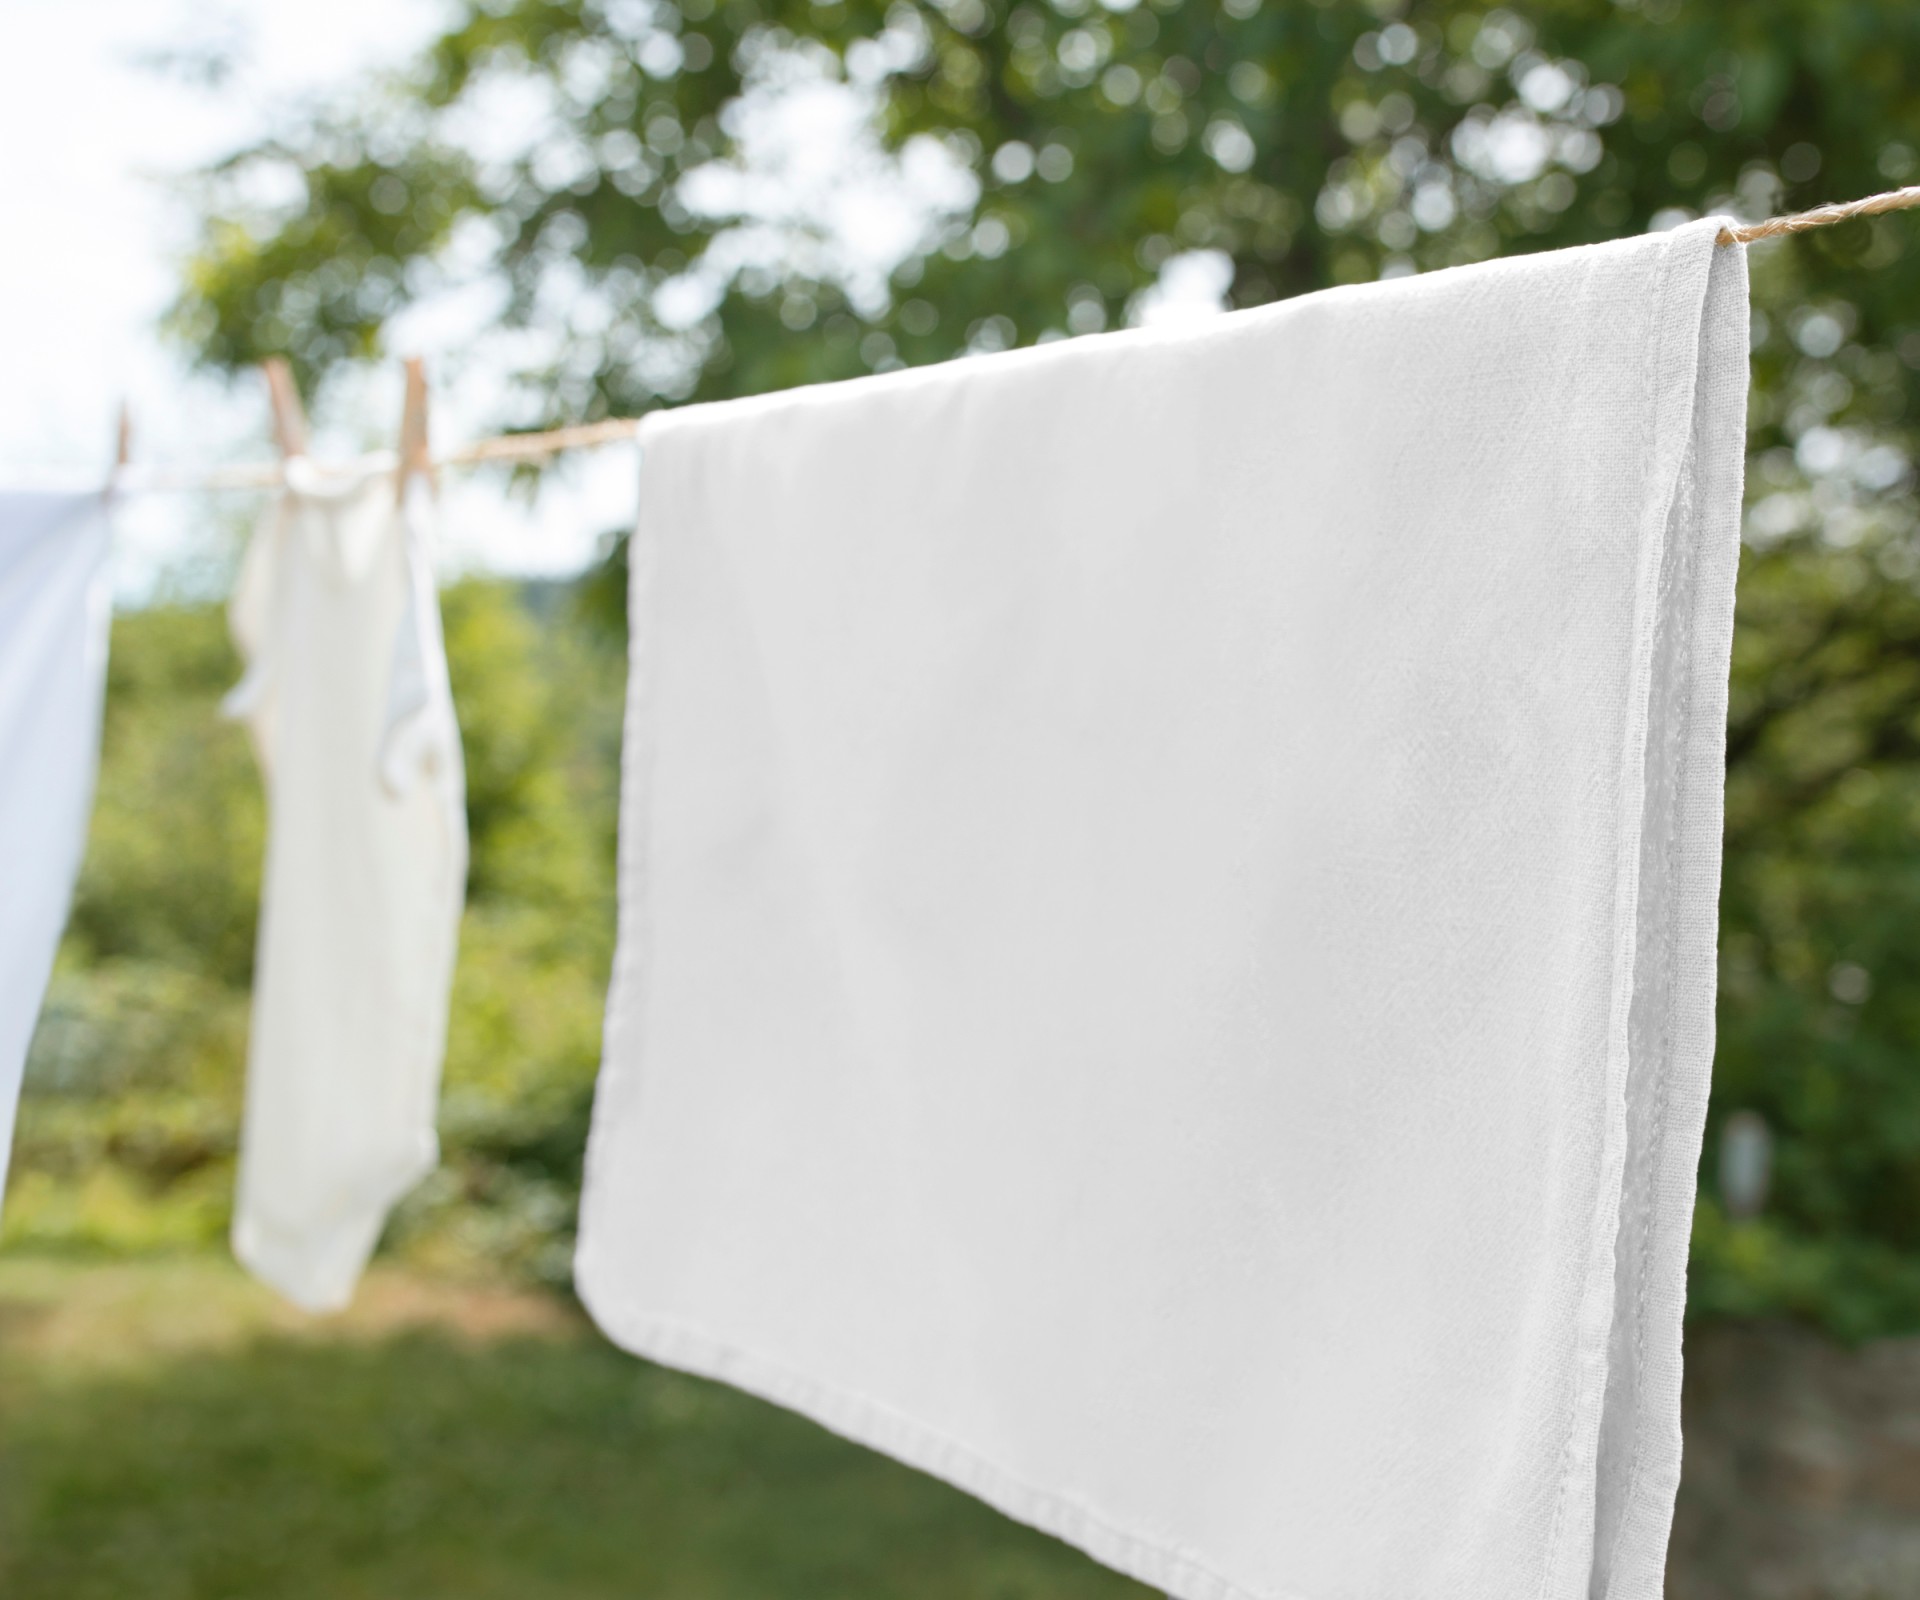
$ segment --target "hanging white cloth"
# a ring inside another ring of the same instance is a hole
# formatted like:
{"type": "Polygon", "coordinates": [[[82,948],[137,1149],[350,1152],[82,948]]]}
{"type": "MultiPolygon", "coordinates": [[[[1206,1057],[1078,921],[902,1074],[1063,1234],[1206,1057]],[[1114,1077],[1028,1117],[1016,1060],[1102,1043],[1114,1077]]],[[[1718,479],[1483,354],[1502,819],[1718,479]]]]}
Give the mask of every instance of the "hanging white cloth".
{"type": "Polygon", "coordinates": [[[1668,234],[1324,293],[1182,329],[1143,331],[649,418],[633,570],[619,943],[584,1201],[577,1281],[600,1325],[630,1350],[757,1391],[952,1482],[1186,1600],[1654,1600],[1676,1482],[1683,1275],[1711,1051],[1724,722],[1746,389],[1746,267],[1706,221],[1668,234]]]}
{"type": "Polygon", "coordinates": [[[78,492],[0,491],[0,1191],[4,1191],[23,1069],[84,850],[97,767],[111,604],[106,556],[109,548],[108,498],[99,489],[78,492]]]}
{"type": "Polygon", "coordinates": [[[416,477],[400,507],[389,472],[330,487],[300,459],[288,463],[287,487],[250,544],[232,606],[232,628],[248,667],[226,708],[249,723],[266,780],[270,812],[233,1245],[249,1270],[305,1308],[324,1311],[346,1304],[394,1203],[437,1163],[435,1116],[466,867],[463,759],[447,676],[430,552],[431,497],[416,477]]]}

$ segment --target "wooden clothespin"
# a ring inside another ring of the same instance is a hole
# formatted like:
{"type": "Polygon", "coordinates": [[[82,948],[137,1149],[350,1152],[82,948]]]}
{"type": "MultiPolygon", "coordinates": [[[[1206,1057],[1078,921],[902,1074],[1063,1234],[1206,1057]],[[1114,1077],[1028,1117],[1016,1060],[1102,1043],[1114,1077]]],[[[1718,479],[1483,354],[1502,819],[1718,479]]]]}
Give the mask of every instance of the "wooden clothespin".
{"type": "Polygon", "coordinates": [[[115,463],[116,475],[130,465],[132,436],[132,424],[129,404],[123,400],[118,410],[115,446],[115,463]]]}
{"type": "Polygon", "coordinates": [[[410,357],[405,364],[405,385],[396,479],[396,497],[403,501],[409,480],[416,472],[431,478],[432,468],[429,434],[429,393],[424,361],[419,357],[410,357]]]}
{"type": "Polygon", "coordinates": [[[275,436],[284,458],[306,454],[308,440],[307,423],[299,394],[289,363],[282,357],[271,357],[263,363],[272,407],[275,436]]]}

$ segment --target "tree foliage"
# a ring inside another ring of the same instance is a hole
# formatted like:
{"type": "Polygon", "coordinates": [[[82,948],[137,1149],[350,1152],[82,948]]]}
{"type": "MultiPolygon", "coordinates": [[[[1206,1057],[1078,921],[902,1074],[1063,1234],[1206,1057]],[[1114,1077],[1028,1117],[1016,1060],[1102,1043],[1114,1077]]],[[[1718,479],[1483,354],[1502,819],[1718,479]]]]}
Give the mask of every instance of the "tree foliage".
{"type": "MultiPolygon", "coordinates": [[[[1710,210],[1757,215],[1870,192],[1920,172],[1919,10],[1895,0],[1541,0],[1529,6],[1189,0],[468,0],[416,65],[353,102],[311,113],[204,177],[201,235],[172,321],[202,360],[229,369],[285,352],[311,377],[378,350],[396,312],[466,280],[495,285],[498,327],[534,339],[527,380],[543,417],[589,416],[831,379],[1114,326],[1135,315],[1173,261],[1207,262],[1235,306],[1363,279],[1602,239],[1710,210]],[[754,111],[798,81],[841,85],[867,108],[876,147],[905,168],[934,161],[962,195],[867,282],[812,218],[735,181],[754,167],[754,111]],[[496,138],[509,106],[537,107],[524,140],[496,138]]],[[[1775,1193],[1759,1222],[1731,1223],[1706,1191],[1696,1243],[1695,1301],[1709,1310],[1799,1309],[1852,1333],[1920,1325],[1920,973],[1907,933],[1920,909],[1919,611],[1911,486],[1920,289],[1905,266],[1915,220],[1890,216],[1756,249],[1749,532],[1736,651],[1716,1121],[1736,1106],[1761,1110],[1779,1136],[1775,1193]]]]}

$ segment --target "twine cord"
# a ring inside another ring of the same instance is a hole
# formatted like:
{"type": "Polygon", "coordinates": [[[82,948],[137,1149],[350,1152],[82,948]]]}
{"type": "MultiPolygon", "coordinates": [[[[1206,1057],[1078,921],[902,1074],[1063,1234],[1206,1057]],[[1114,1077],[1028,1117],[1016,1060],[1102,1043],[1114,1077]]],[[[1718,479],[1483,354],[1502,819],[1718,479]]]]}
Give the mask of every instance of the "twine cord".
{"type": "Polygon", "coordinates": [[[598,422],[565,427],[540,433],[505,435],[478,441],[435,459],[435,465],[462,465],[541,459],[570,449],[590,447],[634,438],[639,425],[638,419],[613,418],[598,422]]]}
{"type": "Polygon", "coordinates": [[[1803,212],[1770,218],[1758,222],[1722,228],[1716,239],[1721,245],[1742,244],[1809,231],[1851,220],[1920,206],[1920,184],[1874,195],[1854,201],[1824,205],[1803,212]]]}
{"type": "MultiPolygon", "coordinates": [[[[431,468],[543,460],[563,452],[633,439],[639,427],[638,419],[617,418],[537,432],[507,434],[483,439],[430,457],[431,468]]],[[[184,474],[144,470],[136,466],[122,468],[115,479],[119,492],[186,492],[277,488],[285,480],[282,463],[261,463],[184,474]]],[[[350,474],[373,470],[390,457],[382,455],[320,467],[320,471],[350,474]]]]}

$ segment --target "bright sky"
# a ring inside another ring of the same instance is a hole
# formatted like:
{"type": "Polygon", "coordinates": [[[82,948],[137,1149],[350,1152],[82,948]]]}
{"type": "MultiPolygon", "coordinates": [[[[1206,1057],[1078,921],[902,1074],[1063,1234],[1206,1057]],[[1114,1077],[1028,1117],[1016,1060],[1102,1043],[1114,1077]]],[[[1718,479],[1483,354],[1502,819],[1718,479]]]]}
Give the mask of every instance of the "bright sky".
{"type": "MultiPolygon", "coordinates": [[[[8,46],[0,55],[0,176],[12,221],[0,259],[0,482],[95,481],[107,471],[115,415],[123,399],[133,408],[136,463],[183,468],[272,457],[264,383],[248,375],[232,384],[193,374],[157,331],[190,236],[187,208],[168,181],[272,129],[289,107],[409,58],[435,30],[439,0],[6,0],[8,46]],[[216,90],[153,68],[152,57],[213,39],[238,40],[240,69],[216,90]]],[[[861,116],[846,89],[803,86],[750,123],[745,144],[760,181],[745,202],[773,217],[798,205],[826,223],[853,261],[888,263],[907,247],[927,206],[968,205],[971,185],[913,151],[897,170],[862,142],[861,116]]],[[[601,535],[632,520],[638,468],[630,445],[571,456],[545,476],[537,501],[509,494],[498,471],[449,473],[443,480],[444,565],[531,574],[576,571],[595,554],[601,535]]],[[[259,496],[132,496],[123,508],[116,543],[118,589],[129,599],[151,593],[158,578],[192,572],[201,588],[221,581],[259,496]]],[[[364,449],[388,416],[398,428],[399,363],[318,423],[315,454],[364,449]]],[[[434,440],[445,447],[496,427],[507,391],[469,364],[459,383],[434,391],[434,440]]],[[[1225,265],[1204,253],[1175,259],[1140,311],[1148,321],[1218,308],[1225,265]]],[[[468,349],[476,330],[468,316],[416,313],[400,334],[406,354],[468,349]]]]}
{"type": "MultiPolygon", "coordinates": [[[[175,294],[175,263],[188,237],[183,207],[169,193],[167,180],[271,127],[275,108],[404,58],[431,32],[440,7],[431,0],[85,0],[7,0],[7,49],[0,53],[0,172],[12,224],[0,260],[0,343],[7,382],[0,384],[0,481],[91,480],[107,469],[115,416],[123,397],[132,407],[137,462],[182,466],[271,457],[263,385],[194,377],[156,331],[158,318],[175,294]],[[242,70],[216,91],[143,67],[142,57],[225,32],[243,40],[242,70]]],[[[448,564],[537,573],[577,569],[592,555],[598,535],[632,517],[635,470],[630,448],[616,447],[572,460],[552,475],[534,507],[506,494],[498,476],[467,474],[447,483],[443,526],[448,564]]],[[[127,505],[118,537],[119,582],[126,595],[147,593],[158,573],[199,548],[227,548],[258,498],[143,496],[127,505]]],[[[491,418],[437,394],[435,440],[451,443],[487,426],[491,418]]],[[[389,396],[369,395],[368,406],[398,414],[398,371],[389,396]]]]}

